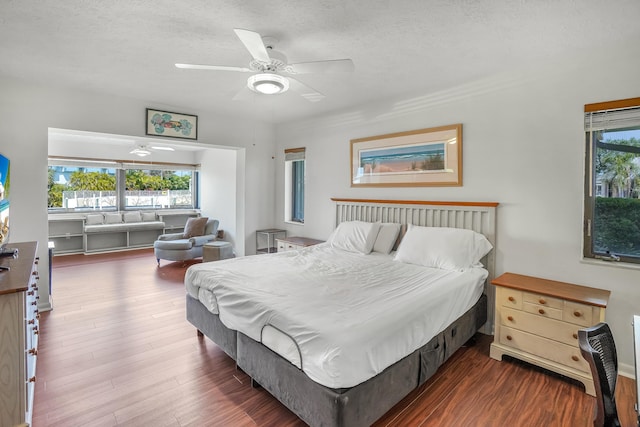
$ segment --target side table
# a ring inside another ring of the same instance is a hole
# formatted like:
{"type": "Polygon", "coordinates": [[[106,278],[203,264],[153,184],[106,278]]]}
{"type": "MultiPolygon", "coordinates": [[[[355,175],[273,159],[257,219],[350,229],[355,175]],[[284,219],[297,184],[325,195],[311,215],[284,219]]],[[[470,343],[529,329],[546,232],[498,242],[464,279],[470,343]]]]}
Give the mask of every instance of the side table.
{"type": "Polygon", "coordinates": [[[282,229],[271,228],[269,229],[256,230],[256,254],[272,253],[277,252],[276,239],[286,237],[286,230],[282,229]]]}
{"type": "Polygon", "coordinates": [[[235,257],[234,256],[233,249],[231,242],[221,241],[215,241],[207,243],[203,246],[203,262],[208,262],[221,260],[235,257]]]}

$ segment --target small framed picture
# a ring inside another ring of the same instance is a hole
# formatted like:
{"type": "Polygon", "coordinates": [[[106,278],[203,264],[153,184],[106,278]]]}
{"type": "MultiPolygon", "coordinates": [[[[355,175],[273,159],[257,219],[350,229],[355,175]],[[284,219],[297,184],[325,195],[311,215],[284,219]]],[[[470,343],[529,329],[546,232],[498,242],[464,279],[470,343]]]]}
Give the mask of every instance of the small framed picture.
{"type": "Polygon", "coordinates": [[[197,140],[198,120],[198,116],[179,113],[158,110],[146,108],[146,135],[167,137],[197,140]]]}

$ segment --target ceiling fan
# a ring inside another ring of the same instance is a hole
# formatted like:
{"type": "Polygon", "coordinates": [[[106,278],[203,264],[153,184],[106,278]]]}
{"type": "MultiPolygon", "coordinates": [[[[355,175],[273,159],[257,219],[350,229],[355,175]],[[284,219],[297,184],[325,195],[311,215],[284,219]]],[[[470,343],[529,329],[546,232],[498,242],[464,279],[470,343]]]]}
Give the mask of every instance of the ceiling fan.
{"type": "MultiPolygon", "coordinates": [[[[253,73],[247,80],[247,87],[254,92],[269,95],[279,94],[285,92],[290,88],[311,102],[319,101],[325,97],[323,94],[293,78],[281,74],[297,75],[295,74],[320,73],[354,72],[354,65],[351,59],[329,60],[288,64],[285,55],[272,49],[277,40],[271,37],[262,37],[258,32],[242,29],[234,29],[235,33],[247,49],[253,58],[248,67],[186,64],[176,63],[176,68],[203,70],[230,71],[253,73]]],[[[239,99],[243,96],[241,91],[234,99],[239,99]]]]}
{"type": "Polygon", "coordinates": [[[142,157],[152,154],[152,150],[165,151],[175,151],[175,149],[171,147],[167,146],[152,146],[145,144],[136,144],[135,148],[128,153],[133,154],[142,157]]]}

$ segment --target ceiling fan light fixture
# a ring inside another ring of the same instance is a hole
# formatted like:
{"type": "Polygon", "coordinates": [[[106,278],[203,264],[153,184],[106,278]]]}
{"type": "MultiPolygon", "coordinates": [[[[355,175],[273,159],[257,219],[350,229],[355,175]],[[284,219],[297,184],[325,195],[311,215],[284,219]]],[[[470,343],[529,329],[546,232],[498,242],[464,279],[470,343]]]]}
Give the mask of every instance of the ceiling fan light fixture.
{"type": "Polygon", "coordinates": [[[250,76],[248,79],[247,85],[252,91],[268,95],[278,94],[285,92],[289,89],[289,80],[285,77],[276,74],[268,73],[261,73],[250,76]]]}

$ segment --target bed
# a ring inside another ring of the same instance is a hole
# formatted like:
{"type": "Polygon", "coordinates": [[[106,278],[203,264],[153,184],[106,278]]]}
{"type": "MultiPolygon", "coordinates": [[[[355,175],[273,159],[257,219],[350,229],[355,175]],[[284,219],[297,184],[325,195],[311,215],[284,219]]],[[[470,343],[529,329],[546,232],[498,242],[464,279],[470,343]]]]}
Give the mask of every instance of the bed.
{"type": "Polygon", "coordinates": [[[495,203],[466,203],[333,199],[336,209],[336,228],[328,242],[298,251],[246,257],[191,266],[185,275],[187,318],[198,330],[219,345],[248,375],[307,423],[313,426],[349,426],[370,425],[415,388],[422,384],[461,346],[481,328],[490,333],[492,323],[491,290],[487,285],[493,276],[495,247],[495,203]],[[446,249],[457,239],[465,249],[460,259],[458,250],[449,256],[446,249]],[[443,251],[415,250],[425,243],[443,251]]]}

